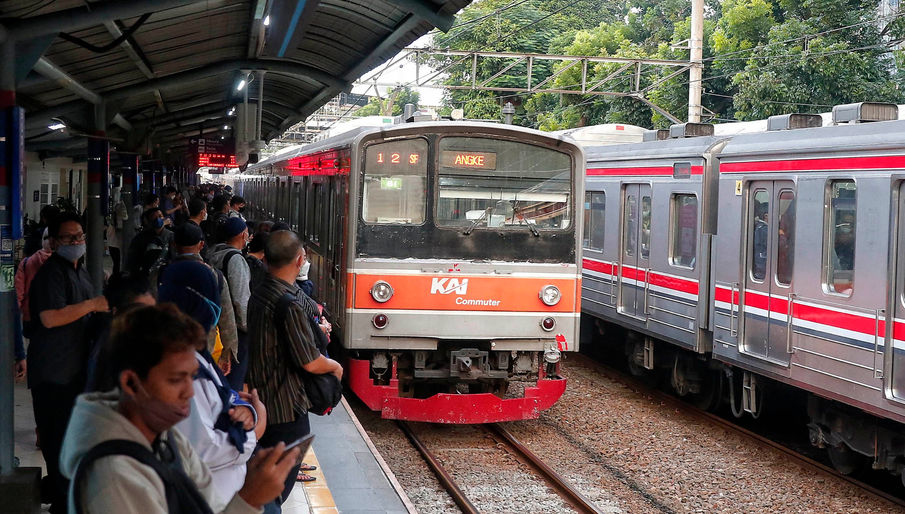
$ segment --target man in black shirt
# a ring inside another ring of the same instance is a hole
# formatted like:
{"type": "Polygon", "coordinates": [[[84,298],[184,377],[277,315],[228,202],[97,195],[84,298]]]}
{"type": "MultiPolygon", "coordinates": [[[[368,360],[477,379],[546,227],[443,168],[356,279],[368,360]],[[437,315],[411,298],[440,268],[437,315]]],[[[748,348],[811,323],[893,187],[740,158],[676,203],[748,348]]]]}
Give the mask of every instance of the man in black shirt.
{"type": "Polygon", "coordinates": [[[36,274],[29,291],[30,308],[34,329],[28,353],[28,383],[31,388],[36,425],[41,441],[41,448],[48,471],[45,490],[52,505],[51,512],[65,512],[68,485],[59,471],[59,454],[66,428],[76,397],[84,388],[89,349],[86,331],[91,313],[108,311],[108,304],[104,296],[95,296],[88,273],[82,260],[85,253],[85,235],[78,214],[63,213],[49,223],[49,235],[54,252],[36,274]]]}
{"type": "Polygon", "coordinates": [[[147,277],[169,259],[174,233],[165,227],[165,218],[160,208],[152,208],[145,211],[142,216],[142,222],[144,230],[133,239],[129,247],[127,259],[130,274],[136,276],[147,277]]]}

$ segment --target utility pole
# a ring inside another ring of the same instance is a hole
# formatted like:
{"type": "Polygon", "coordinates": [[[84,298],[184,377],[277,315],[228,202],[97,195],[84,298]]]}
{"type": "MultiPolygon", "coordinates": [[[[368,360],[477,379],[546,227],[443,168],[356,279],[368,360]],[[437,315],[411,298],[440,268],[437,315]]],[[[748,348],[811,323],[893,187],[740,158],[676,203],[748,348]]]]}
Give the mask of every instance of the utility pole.
{"type": "Polygon", "coordinates": [[[702,114],[702,96],[703,86],[702,82],[703,68],[703,18],[704,0],[691,0],[692,6],[690,44],[690,54],[689,85],[688,122],[700,122],[702,114]]]}

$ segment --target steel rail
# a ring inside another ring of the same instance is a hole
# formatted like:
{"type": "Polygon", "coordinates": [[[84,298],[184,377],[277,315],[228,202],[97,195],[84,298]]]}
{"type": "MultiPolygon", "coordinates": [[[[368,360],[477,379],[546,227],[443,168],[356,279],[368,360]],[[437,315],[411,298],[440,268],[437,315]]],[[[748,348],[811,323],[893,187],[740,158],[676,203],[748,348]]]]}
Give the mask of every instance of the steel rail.
{"type": "Polygon", "coordinates": [[[441,463],[423,443],[411,429],[407,422],[403,421],[397,421],[397,424],[410,441],[420,453],[437,478],[459,508],[466,514],[479,514],[480,512],[470,501],[441,463]]]}
{"type": "Polygon", "coordinates": [[[521,457],[529,463],[548,483],[552,485],[555,492],[568,503],[579,511],[597,514],[603,513],[596,506],[542,460],[519,441],[508,431],[499,424],[488,424],[484,427],[505,440],[507,444],[517,451],[521,457]]]}
{"type": "Polygon", "coordinates": [[[814,468],[826,474],[849,483],[880,499],[884,500],[899,506],[905,507],[905,500],[896,496],[876,488],[852,477],[841,473],[833,467],[823,464],[777,442],[740,426],[715,414],[689,404],[661,390],[653,388],[642,382],[629,376],[618,370],[579,354],[575,354],[572,358],[585,361],[588,366],[607,378],[621,383],[665,402],[671,402],[673,406],[678,406],[690,413],[728,430],[741,434],[779,451],[806,466],[814,468]]]}

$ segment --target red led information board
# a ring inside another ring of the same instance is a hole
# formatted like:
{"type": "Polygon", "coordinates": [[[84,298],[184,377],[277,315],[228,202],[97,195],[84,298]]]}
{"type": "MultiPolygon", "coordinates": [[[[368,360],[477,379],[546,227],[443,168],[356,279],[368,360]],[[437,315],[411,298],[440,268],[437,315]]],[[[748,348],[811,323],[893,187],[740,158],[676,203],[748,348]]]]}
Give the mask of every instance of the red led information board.
{"type": "Polygon", "coordinates": [[[198,167],[236,167],[235,144],[233,139],[205,138],[190,138],[189,143],[191,149],[196,156],[195,163],[198,167]]]}

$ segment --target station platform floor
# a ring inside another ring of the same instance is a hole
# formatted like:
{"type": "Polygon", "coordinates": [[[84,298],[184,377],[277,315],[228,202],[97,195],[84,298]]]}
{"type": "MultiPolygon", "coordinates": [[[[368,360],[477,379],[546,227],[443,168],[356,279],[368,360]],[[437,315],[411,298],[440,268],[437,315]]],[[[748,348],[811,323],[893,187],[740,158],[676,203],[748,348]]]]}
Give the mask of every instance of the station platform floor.
{"type": "MultiPolygon", "coordinates": [[[[317,470],[310,472],[317,480],[305,483],[296,483],[294,490],[283,506],[283,514],[330,514],[334,513],[353,514],[401,514],[417,512],[353,414],[344,399],[329,417],[310,416],[312,432],[315,436],[312,447],[303,459],[306,463],[317,466],[317,470]]],[[[42,455],[35,445],[35,428],[31,396],[24,383],[17,383],[15,387],[15,412],[14,416],[15,442],[14,450],[20,466],[40,467],[46,472],[42,455]]]]}

